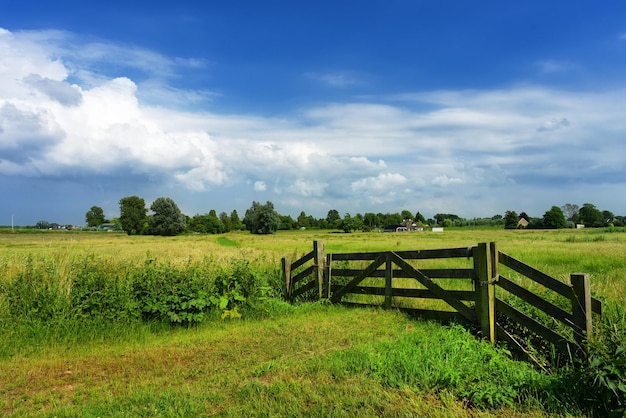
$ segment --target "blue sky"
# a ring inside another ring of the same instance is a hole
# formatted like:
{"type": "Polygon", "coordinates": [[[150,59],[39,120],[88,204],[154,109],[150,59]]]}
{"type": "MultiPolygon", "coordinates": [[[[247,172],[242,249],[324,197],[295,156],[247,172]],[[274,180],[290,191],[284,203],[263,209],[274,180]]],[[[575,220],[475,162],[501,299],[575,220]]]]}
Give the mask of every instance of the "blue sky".
{"type": "Polygon", "coordinates": [[[0,21],[0,224],[33,224],[40,220],[81,225],[90,206],[101,206],[108,217],[118,216],[120,198],[137,194],[149,204],[159,196],[172,197],[186,215],[237,210],[242,215],[253,201],[272,201],[280,213],[296,216],[302,211],[323,218],[331,208],[343,213],[419,211],[428,217],[442,211],[470,218],[490,216],[512,210],[539,217],[553,205],[593,203],[600,209],[626,214],[626,3],[619,1],[592,2],[398,1],[313,1],[106,2],[96,6],[79,1],[53,2],[25,1],[4,5],[0,21]]]}

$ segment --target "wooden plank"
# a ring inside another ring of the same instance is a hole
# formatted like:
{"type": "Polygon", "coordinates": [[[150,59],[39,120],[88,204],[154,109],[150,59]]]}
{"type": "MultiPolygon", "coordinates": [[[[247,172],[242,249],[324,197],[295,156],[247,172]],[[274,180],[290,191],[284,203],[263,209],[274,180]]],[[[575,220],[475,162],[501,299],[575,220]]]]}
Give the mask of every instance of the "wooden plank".
{"type": "Polygon", "coordinates": [[[388,253],[386,257],[385,280],[385,298],[384,305],[386,309],[391,308],[392,299],[393,283],[393,266],[390,258],[388,253]]]}
{"type": "MultiPolygon", "coordinates": [[[[471,258],[472,256],[473,247],[465,247],[461,248],[441,249],[418,250],[402,251],[396,252],[396,254],[404,259],[428,259],[451,258],[471,258]]],[[[380,254],[384,254],[386,252],[362,252],[358,253],[333,253],[333,261],[368,261],[375,260],[380,254]]]]}
{"type": "Polygon", "coordinates": [[[294,298],[303,294],[309,291],[313,290],[317,288],[317,284],[314,280],[292,291],[292,298],[294,298]]]}
{"type": "Polygon", "coordinates": [[[428,259],[451,258],[472,258],[472,247],[464,247],[462,248],[436,249],[403,251],[395,251],[395,254],[404,259],[428,259]]]}
{"type": "Polygon", "coordinates": [[[496,310],[543,338],[547,341],[552,344],[560,351],[564,354],[568,355],[576,353],[579,349],[576,345],[551,329],[508,304],[500,299],[496,299],[496,310]]]}
{"type": "MultiPolygon", "coordinates": [[[[469,279],[473,278],[473,270],[468,268],[469,269],[420,269],[421,272],[432,279],[469,279]]],[[[362,272],[362,269],[355,269],[333,268],[333,275],[337,277],[353,277],[362,272]]],[[[412,278],[412,276],[400,269],[393,269],[393,277],[398,278],[412,278]]],[[[375,270],[370,277],[385,277],[385,270],[375,270]]]]}
{"type": "Polygon", "coordinates": [[[366,278],[375,270],[382,264],[385,262],[386,258],[385,253],[381,253],[378,257],[374,262],[369,265],[369,266],[353,279],[345,286],[341,289],[334,293],[330,300],[334,303],[339,302],[344,295],[366,278]]]}
{"type": "Polygon", "coordinates": [[[494,276],[494,258],[492,255],[492,249],[495,249],[495,243],[480,243],[477,247],[475,262],[476,278],[474,282],[476,297],[475,310],[480,326],[482,337],[493,343],[495,342],[495,292],[493,280],[494,276]]]}
{"type": "Polygon", "coordinates": [[[440,299],[444,301],[456,310],[471,322],[476,323],[476,316],[474,312],[463,303],[455,298],[434,282],[428,277],[412,266],[393,252],[390,252],[392,261],[408,273],[410,274],[427,288],[440,299]]]}
{"type": "Polygon", "coordinates": [[[306,263],[307,262],[313,259],[315,253],[312,251],[307,254],[298,260],[292,263],[291,268],[292,271],[295,270],[306,263]]]}
{"type": "Polygon", "coordinates": [[[291,294],[291,268],[290,270],[291,265],[290,260],[287,256],[281,259],[282,264],[282,268],[283,280],[285,283],[285,297],[288,301],[292,301],[291,294]]]}
{"type": "Polygon", "coordinates": [[[592,319],[591,296],[591,289],[589,276],[585,274],[572,274],[570,278],[575,296],[572,300],[573,321],[580,327],[582,332],[576,335],[575,336],[576,342],[582,346],[585,344],[585,340],[591,336],[592,332],[592,319]]]}
{"type": "Polygon", "coordinates": [[[592,311],[594,313],[599,314],[597,315],[602,315],[603,305],[602,301],[598,299],[592,297],[591,301],[592,311]]]}
{"type": "Polygon", "coordinates": [[[573,328],[575,332],[581,332],[582,330],[576,323],[572,314],[551,303],[539,296],[525,289],[503,276],[500,276],[496,285],[516,296],[561,322],[573,328]]]}
{"type": "Polygon", "coordinates": [[[499,262],[517,272],[542,285],[570,299],[573,294],[572,288],[568,285],[522,262],[504,253],[500,252],[499,255],[499,262]]]}
{"type": "Polygon", "coordinates": [[[309,266],[308,268],[300,272],[294,276],[293,276],[291,280],[291,284],[292,286],[302,280],[308,277],[312,277],[313,273],[315,269],[315,266],[309,266]]]}
{"type": "MultiPolygon", "coordinates": [[[[421,298],[422,299],[440,299],[433,294],[430,290],[426,289],[392,288],[392,296],[395,297],[421,298]]],[[[348,294],[370,295],[385,296],[385,287],[365,286],[355,286],[348,294]]],[[[453,290],[445,290],[458,300],[475,301],[475,295],[473,291],[453,290]]],[[[333,285],[332,287],[333,291],[338,290],[343,286],[339,285],[333,285]]]]}

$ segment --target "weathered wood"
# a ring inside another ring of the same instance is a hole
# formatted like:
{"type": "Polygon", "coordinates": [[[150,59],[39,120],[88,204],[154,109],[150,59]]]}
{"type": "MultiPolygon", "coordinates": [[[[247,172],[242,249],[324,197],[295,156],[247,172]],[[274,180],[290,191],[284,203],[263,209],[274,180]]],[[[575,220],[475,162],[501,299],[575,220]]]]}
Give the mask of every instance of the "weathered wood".
{"type": "MultiPolygon", "coordinates": [[[[396,254],[404,259],[427,259],[450,258],[471,258],[472,254],[472,247],[466,248],[439,249],[425,250],[401,251],[395,252],[396,254]]],[[[333,254],[334,261],[366,261],[375,260],[380,254],[384,254],[386,252],[362,252],[360,253],[341,253],[333,254]]]]}
{"type": "Polygon", "coordinates": [[[300,272],[291,278],[291,286],[292,286],[304,279],[309,278],[313,279],[313,275],[315,270],[315,266],[309,266],[304,270],[300,272]]]}
{"type": "Polygon", "coordinates": [[[496,310],[502,313],[519,324],[525,327],[532,332],[543,338],[553,345],[562,353],[566,355],[573,355],[579,351],[579,347],[551,329],[508,304],[500,299],[496,299],[496,310]]]}
{"type": "Polygon", "coordinates": [[[285,285],[285,297],[287,301],[292,301],[291,290],[291,265],[289,257],[284,257],[281,259],[282,265],[282,270],[283,278],[285,285]]]}
{"type": "MultiPolygon", "coordinates": [[[[428,289],[393,288],[391,296],[396,297],[416,298],[425,299],[440,299],[428,289]]],[[[385,287],[368,286],[355,286],[348,294],[370,295],[385,296],[385,287]]],[[[451,290],[444,290],[458,300],[471,301],[475,300],[475,291],[451,290]]],[[[341,289],[343,286],[336,284],[332,286],[333,291],[341,289]]]]}
{"type": "Polygon", "coordinates": [[[292,263],[291,266],[291,270],[294,270],[304,265],[307,261],[311,261],[315,255],[316,254],[312,251],[304,255],[300,258],[292,263]]]}
{"type": "Polygon", "coordinates": [[[500,252],[499,255],[499,262],[517,272],[542,285],[568,298],[572,298],[572,288],[568,285],[524,263],[504,253],[500,252]]]}
{"type": "Polygon", "coordinates": [[[317,283],[314,281],[310,281],[304,285],[292,291],[292,298],[295,299],[296,297],[308,292],[317,288],[317,283]]]}
{"type": "MultiPolygon", "coordinates": [[[[469,279],[473,278],[473,269],[420,269],[421,272],[432,279],[469,279]]],[[[353,277],[361,272],[362,269],[333,268],[333,275],[337,277],[353,277]]],[[[412,278],[412,276],[400,269],[393,269],[393,278],[412,278]]],[[[370,277],[385,277],[385,270],[375,270],[370,277]]],[[[335,260],[333,255],[333,262],[335,260]]]]}
{"type": "Polygon", "coordinates": [[[345,286],[341,289],[332,295],[331,302],[335,303],[340,301],[342,297],[363,280],[370,276],[371,272],[377,269],[381,265],[385,262],[386,258],[385,254],[383,252],[371,264],[345,286]]]}
{"type": "Polygon", "coordinates": [[[523,300],[563,323],[571,327],[578,332],[583,331],[576,322],[573,315],[539,296],[527,290],[501,275],[497,286],[498,286],[523,300]]]}
{"type": "Polygon", "coordinates": [[[314,260],[313,258],[314,266],[314,277],[316,282],[318,286],[318,298],[321,299],[323,294],[323,286],[324,264],[324,246],[322,242],[317,240],[313,242],[313,246],[314,260]]]}
{"type": "Polygon", "coordinates": [[[452,296],[428,277],[423,274],[393,252],[390,252],[390,256],[393,262],[410,274],[440,299],[441,299],[456,310],[471,322],[476,322],[476,317],[474,311],[469,308],[463,303],[452,296]]]}
{"type": "Polygon", "coordinates": [[[392,301],[393,281],[393,265],[388,253],[386,257],[385,280],[385,296],[384,305],[386,309],[391,308],[392,301]]]}
{"type": "Polygon", "coordinates": [[[602,315],[603,308],[603,304],[601,300],[597,299],[592,297],[591,301],[592,307],[592,312],[598,314],[598,315],[602,315]]]}
{"type": "Polygon", "coordinates": [[[327,254],[326,257],[326,261],[324,273],[324,279],[326,292],[325,295],[326,298],[330,298],[332,293],[332,287],[331,283],[332,279],[332,254],[327,254]]]}
{"type": "Polygon", "coordinates": [[[476,304],[475,302],[476,315],[481,329],[482,337],[493,343],[495,339],[495,291],[493,282],[494,274],[494,259],[491,252],[494,247],[487,243],[479,243],[475,259],[476,275],[474,282],[474,286],[476,294],[476,304]]]}
{"type": "Polygon", "coordinates": [[[574,322],[583,330],[583,335],[577,334],[575,336],[576,341],[579,345],[584,346],[585,340],[591,336],[592,332],[592,313],[591,290],[589,276],[585,274],[572,274],[570,278],[575,296],[572,299],[572,309],[574,322]]]}

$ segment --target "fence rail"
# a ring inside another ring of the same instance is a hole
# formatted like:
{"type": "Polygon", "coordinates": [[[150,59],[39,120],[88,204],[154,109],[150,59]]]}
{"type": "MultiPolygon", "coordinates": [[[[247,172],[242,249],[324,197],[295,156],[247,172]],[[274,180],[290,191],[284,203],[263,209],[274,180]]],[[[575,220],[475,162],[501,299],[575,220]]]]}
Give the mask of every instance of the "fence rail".
{"type": "Polygon", "coordinates": [[[368,305],[343,300],[348,295],[366,295],[384,298],[383,307],[400,309],[417,315],[444,321],[457,320],[472,324],[479,328],[483,337],[493,342],[503,340],[523,349],[524,345],[516,332],[521,327],[550,343],[561,353],[568,356],[585,354],[585,341],[592,332],[592,314],[602,314],[602,302],[591,297],[589,276],[582,274],[571,274],[569,285],[498,250],[496,243],[480,243],[476,246],[446,249],[325,254],[322,242],[314,241],[312,251],[292,263],[287,257],[282,260],[287,299],[292,302],[303,299],[314,300],[327,297],[331,302],[360,306],[368,305]],[[394,298],[414,298],[443,301],[452,310],[417,309],[394,305],[394,298]],[[412,262],[429,259],[466,259],[468,265],[460,268],[416,268],[412,262]],[[414,279],[422,288],[400,288],[394,279],[414,279]],[[522,284],[528,279],[532,283],[542,285],[546,290],[537,294],[522,284]],[[472,290],[450,289],[449,283],[471,283],[472,290]],[[500,274],[501,265],[522,277],[513,279],[500,274]],[[562,298],[561,305],[569,303],[568,309],[557,305],[552,299],[562,298]],[[560,323],[567,332],[555,331],[554,322],[560,323]],[[336,278],[344,278],[348,283],[334,283],[336,278]],[[350,262],[361,262],[361,267],[349,266],[350,262]],[[372,278],[378,286],[362,282],[372,278]]]}

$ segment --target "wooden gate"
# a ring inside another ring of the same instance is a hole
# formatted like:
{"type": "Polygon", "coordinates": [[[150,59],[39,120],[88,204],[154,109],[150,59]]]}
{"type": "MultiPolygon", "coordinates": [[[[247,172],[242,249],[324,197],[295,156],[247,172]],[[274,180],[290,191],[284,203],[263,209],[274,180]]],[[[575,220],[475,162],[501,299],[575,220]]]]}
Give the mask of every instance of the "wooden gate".
{"type": "Polygon", "coordinates": [[[584,355],[584,341],[592,333],[592,313],[601,314],[602,306],[600,301],[591,297],[589,278],[583,274],[570,275],[571,284],[567,284],[545,274],[498,250],[496,243],[480,243],[474,247],[427,250],[324,254],[324,246],[315,240],[312,251],[293,263],[283,258],[283,271],[288,301],[328,299],[332,302],[362,306],[373,304],[344,300],[350,295],[368,295],[382,300],[377,306],[400,309],[421,316],[447,322],[452,320],[471,324],[479,329],[482,336],[492,342],[503,340],[525,351],[522,337],[515,332],[522,328],[545,340],[565,356],[584,355]],[[444,302],[448,309],[442,310],[406,307],[395,302],[407,299],[436,299],[444,302]],[[421,268],[417,266],[425,260],[456,259],[457,268],[421,268]],[[546,291],[556,292],[565,302],[555,304],[545,298],[546,291]],[[545,290],[538,294],[523,286],[525,281],[541,285],[545,290]],[[397,279],[414,280],[420,287],[399,287],[397,279]],[[547,318],[548,322],[557,321],[572,331],[558,333],[553,323],[545,323],[547,318]],[[500,274],[500,270],[516,275],[515,281],[500,274]],[[454,288],[451,283],[462,283],[463,289],[454,288]],[[361,264],[356,269],[351,263],[361,264]]]}

